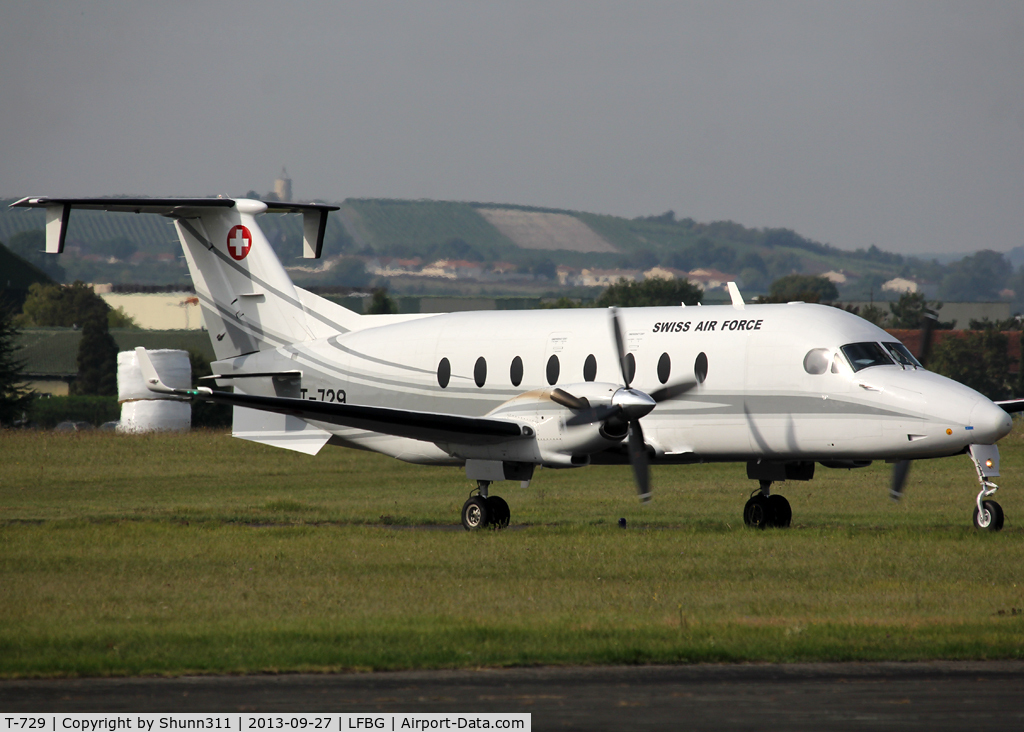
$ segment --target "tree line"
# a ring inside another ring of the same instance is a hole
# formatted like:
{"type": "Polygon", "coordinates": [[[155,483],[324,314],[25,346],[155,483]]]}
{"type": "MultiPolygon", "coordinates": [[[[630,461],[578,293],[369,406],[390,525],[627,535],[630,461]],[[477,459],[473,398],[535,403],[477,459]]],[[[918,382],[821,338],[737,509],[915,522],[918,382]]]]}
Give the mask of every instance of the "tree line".
{"type": "MultiPolygon", "coordinates": [[[[83,329],[77,358],[78,376],[71,386],[73,395],[117,395],[116,366],[118,347],[109,332],[110,327],[133,327],[131,319],[111,307],[81,281],[68,285],[32,285],[21,312],[0,311],[0,425],[8,425],[18,419],[33,397],[19,386],[24,365],[15,352],[18,327],[77,327],[83,329]]],[[[952,333],[936,341],[928,368],[973,388],[992,399],[1024,396],[1024,336],[1019,319],[1002,322],[971,322],[971,330],[952,333]],[[1016,364],[1010,357],[1011,338],[1022,345],[1016,364]]],[[[703,301],[704,290],[685,280],[650,279],[639,282],[621,280],[605,289],[592,307],[638,307],[696,305],[703,301]]],[[[927,310],[941,310],[941,303],[927,301],[921,293],[904,293],[897,302],[888,303],[888,313],[873,305],[857,314],[885,327],[892,329],[918,329],[927,310]]],[[[822,277],[791,275],[774,281],[769,294],[756,300],[760,302],[785,302],[796,300],[828,304],[835,302],[838,294],[834,284],[822,277]]],[[[398,310],[385,290],[376,290],[369,309],[371,313],[392,313],[398,310]]],[[[210,370],[199,355],[191,353],[196,377],[210,370]]],[[[581,307],[581,302],[563,298],[545,307],[581,307]]],[[[952,328],[951,322],[940,327],[952,328]]]]}

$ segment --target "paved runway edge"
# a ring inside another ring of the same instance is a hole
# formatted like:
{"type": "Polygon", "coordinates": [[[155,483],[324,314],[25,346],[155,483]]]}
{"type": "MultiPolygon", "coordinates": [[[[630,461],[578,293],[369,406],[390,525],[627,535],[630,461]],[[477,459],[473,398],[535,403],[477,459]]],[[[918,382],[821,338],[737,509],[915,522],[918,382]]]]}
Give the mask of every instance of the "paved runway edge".
{"type": "Polygon", "coordinates": [[[899,724],[908,729],[1003,728],[1024,723],[1024,661],[762,664],[712,664],[665,666],[526,667],[522,668],[361,673],[20,680],[0,680],[0,712],[80,712],[532,712],[535,729],[659,729],[685,718],[694,730],[772,722],[794,729],[857,729],[866,724],[899,724]]]}

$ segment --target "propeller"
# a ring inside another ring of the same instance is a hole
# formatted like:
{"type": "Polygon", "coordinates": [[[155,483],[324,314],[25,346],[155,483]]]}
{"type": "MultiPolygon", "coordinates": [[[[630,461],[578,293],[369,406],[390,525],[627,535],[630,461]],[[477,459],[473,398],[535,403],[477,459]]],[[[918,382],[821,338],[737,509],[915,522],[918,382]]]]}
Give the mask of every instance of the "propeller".
{"type": "MultiPolygon", "coordinates": [[[[922,367],[926,367],[931,349],[934,332],[937,322],[938,313],[925,309],[922,321],[922,340],[918,356],[918,360],[922,367]]],[[[910,469],[912,460],[902,460],[895,463],[893,467],[890,491],[891,500],[898,502],[901,498],[905,489],[905,485],[910,469]]]]}
{"type": "Polygon", "coordinates": [[[622,322],[617,309],[613,307],[609,309],[612,330],[617,350],[617,358],[624,387],[616,391],[612,398],[612,406],[618,410],[617,417],[628,423],[628,452],[640,500],[645,503],[650,501],[651,495],[649,460],[644,437],[639,420],[656,406],[655,400],[644,392],[630,388],[633,375],[628,361],[622,322]]]}
{"type": "Polygon", "coordinates": [[[664,386],[649,394],[631,387],[633,371],[627,352],[621,319],[616,308],[612,307],[609,311],[611,327],[616,347],[617,359],[623,386],[615,391],[608,405],[591,406],[587,399],[573,395],[560,388],[553,388],[550,393],[550,399],[576,413],[564,423],[569,426],[604,422],[619,429],[626,427],[628,454],[633,470],[640,500],[647,503],[651,497],[648,454],[645,440],[639,420],[651,412],[658,403],[678,397],[699,385],[699,380],[692,378],[664,386]]]}
{"type": "Polygon", "coordinates": [[[614,392],[610,404],[592,407],[587,400],[571,395],[561,389],[553,389],[550,399],[577,412],[565,422],[569,426],[599,422],[606,422],[626,427],[628,454],[633,470],[640,500],[647,503],[651,497],[648,453],[640,419],[650,413],[658,403],[682,395],[697,386],[699,382],[694,378],[665,386],[649,394],[631,387],[632,376],[621,319],[616,308],[609,308],[611,328],[616,347],[617,359],[623,386],[614,392]]]}

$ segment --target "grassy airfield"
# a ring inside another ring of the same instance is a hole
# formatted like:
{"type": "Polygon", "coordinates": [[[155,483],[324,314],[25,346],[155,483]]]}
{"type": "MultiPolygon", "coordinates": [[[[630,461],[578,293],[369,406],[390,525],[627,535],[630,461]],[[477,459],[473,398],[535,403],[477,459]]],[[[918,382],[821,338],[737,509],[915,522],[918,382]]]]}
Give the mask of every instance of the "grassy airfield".
{"type": "Polygon", "coordinates": [[[644,508],[636,500],[629,467],[539,472],[527,490],[509,482],[496,490],[512,505],[512,530],[469,534],[458,525],[459,510],[472,487],[459,469],[409,466],[378,455],[328,448],[314,458],[243,442],[215,432],[133,438],[107,433],[0,432],[0,676],[76,676],[664,662],[961,659],[1024,658],[1024,436],[1019,429],[1001,443],[1004,488],[996,496],[1008,517],[1002,533],[978,532],[970,523],[976,480],[967,457],[915,463],[903,504],[887,499],[888,465],[847,472],[819,468],[815,481],[781,486],[795,512],[792,529],[753,531],[742,526],[741,509],[754,485],[742,464],[654,468],[655,501],[644,508]]]}

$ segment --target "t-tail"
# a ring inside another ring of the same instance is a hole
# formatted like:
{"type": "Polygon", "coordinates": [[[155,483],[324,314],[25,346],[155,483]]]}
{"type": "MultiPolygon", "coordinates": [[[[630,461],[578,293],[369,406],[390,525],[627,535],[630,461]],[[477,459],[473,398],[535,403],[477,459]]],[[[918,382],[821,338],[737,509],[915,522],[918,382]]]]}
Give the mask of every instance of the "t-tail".
{"type": "Polygon", "coordinates": [[[72,208],[158,214],[172,219],[181,243],[217,361],[355,330],[360,316],[295,286],[255,220],[262,213],[302,213],[305,257],[320,258],[328,214],[339,207],[319,204],[270,203],[246,199],[149,199],[94,198],[84,199],[27,197],[11,206],[46,208],[46,252],[62,252],[72,208]]]}

